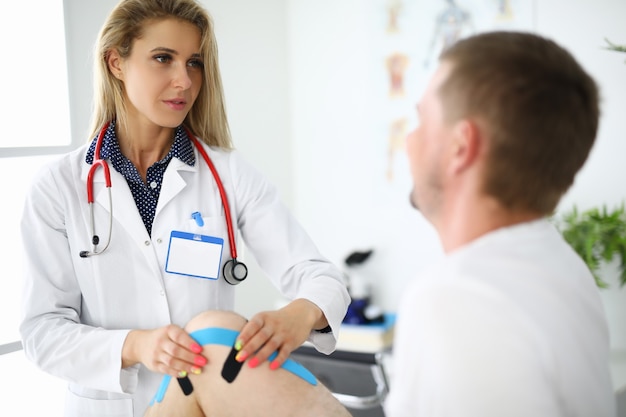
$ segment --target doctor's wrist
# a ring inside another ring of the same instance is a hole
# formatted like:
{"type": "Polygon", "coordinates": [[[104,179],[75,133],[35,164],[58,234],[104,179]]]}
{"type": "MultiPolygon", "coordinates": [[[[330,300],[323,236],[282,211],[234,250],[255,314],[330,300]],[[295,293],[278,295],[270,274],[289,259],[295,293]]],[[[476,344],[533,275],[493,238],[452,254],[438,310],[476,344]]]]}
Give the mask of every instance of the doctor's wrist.
{"type": "Polygon", "coordinates": [[[131,330],[127,335],[122,348],[122,369],[127,368],[140,363],[139,348],[139,341],[141,337],[142,330],[131,330]]]}
{"type": "Polygon", "coordinates": [[[312,330],[323,329],[329,325],[329,324],[321,309],[314,303],[306,299],[296,299],[290,304],[303,311],[303,313],[306,318],[305,324],[312,330]]]}

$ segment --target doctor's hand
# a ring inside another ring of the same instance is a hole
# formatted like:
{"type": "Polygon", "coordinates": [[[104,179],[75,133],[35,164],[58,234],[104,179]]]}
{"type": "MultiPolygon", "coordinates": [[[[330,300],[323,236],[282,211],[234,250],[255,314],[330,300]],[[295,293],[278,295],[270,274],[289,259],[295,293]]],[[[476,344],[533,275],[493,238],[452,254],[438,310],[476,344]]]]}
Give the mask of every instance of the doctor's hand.
{"type": "Polygon", "coordinates": [[[242,362],[248,359],[248,366],[252,368],[267,360],[277,350],[279,354],[270,362],[270,369],[278,369],[285,361],[291,352],[306,341],[312,329],[324,327],[328,324],[321,310],[313,303],[304,299],[297,299],[277,311],[271,311],[261,312],[253,316],[243,328],[239,336],[235,347],[240,349],[235,360],[242,362]]]}
{"type": "Polygon", "coordinates": [[[184,330],[180,327],[175,325],[170,325],[152,330],[133,330],[129,332],[123,346],[122,353],[122,369],[140,362],[152,371],[170,375],[176,377],[184,375],[183,373],[200,373],[203,366],[207,364],[207,359],[201,355],[202,347],[184,330]]]}

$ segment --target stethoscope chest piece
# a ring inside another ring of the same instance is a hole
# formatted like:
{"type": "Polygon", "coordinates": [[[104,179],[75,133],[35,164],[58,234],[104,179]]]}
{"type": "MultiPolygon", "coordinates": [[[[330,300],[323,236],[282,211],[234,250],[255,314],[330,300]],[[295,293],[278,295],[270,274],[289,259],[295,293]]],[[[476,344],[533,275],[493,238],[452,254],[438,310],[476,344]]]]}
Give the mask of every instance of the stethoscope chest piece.
{"type": "Polygon", "coordinates": [[[223,276],[227,283],[234,285],[239,284],[246,279],[248,273],[248,269],[244,263],[231,259],[224,264],[223,271],[223,276]]]}

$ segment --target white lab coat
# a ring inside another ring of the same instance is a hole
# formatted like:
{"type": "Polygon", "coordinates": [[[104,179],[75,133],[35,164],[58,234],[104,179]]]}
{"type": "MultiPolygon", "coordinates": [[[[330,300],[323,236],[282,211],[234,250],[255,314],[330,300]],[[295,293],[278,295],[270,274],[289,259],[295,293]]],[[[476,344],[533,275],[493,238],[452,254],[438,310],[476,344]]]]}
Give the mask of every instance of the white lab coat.
{"type": "MultiPolygon", "coordinates": [[[[129,329],[151,329],[172,323],[182,326],[192,317],[207,309],[233,309],[235,288],[221,278],[217,281],[166,273],[165,266],[170,234],[174,230],[220,237],[224,239],[223,260],[231,259],[223,207],[215,181],[207,165],[196,150],[196,164],[192,167],[174,157],[165,172],[150,238],[145,228],[125,179],[111,166],[113,224],[111,245],[103,254],[86,258],[79,257],[79,251],[91,250],[90,212],[86,197],[86,178],[90,166],[85,161],[86,145],[44,168],[37,177],[26,199],[22,227],[27,262],[25,275],[23,319],[20,329],[26,356],[46,372],[69,381],[66,416],[142,416],[162,377],[139,365],[121,370],[121,350],[129,329]],[[205,225],[200,228],[191,216],[194,211],[202,213],[205,225]]],[[[334,333],[312,333],[309,339],[322,352],[329,353],[334,349],[338,330],[349,301],[340,271],[321,256],[314,244],[280,201],[276,191],[237,151],[221,151],[205,147],[221,177],[230,205],[233,221],[247,248],[284,296],[290,299],[305,298],[320,306],[334,333]]],[[[109,225],[108,195],[100,169],[94,181],[96,231],[104,245],[109,225]]],[[[250,275],[247,280],[260,279],[250,275]]]]}

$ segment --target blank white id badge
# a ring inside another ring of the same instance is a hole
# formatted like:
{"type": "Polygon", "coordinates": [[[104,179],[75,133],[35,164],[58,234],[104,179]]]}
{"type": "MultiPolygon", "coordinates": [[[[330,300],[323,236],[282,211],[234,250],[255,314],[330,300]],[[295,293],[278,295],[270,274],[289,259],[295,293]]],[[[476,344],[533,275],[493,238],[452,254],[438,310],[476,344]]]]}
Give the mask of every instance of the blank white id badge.
{"type": "Polygon", "coordinates": [[[200,278],[216,280],[219,276],[224,240],[221,238],[178,231],[172,231],[171,233],[165,269],[166,272],[200,278]]]}

